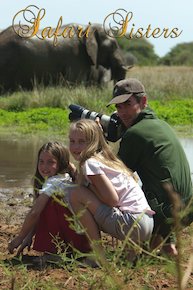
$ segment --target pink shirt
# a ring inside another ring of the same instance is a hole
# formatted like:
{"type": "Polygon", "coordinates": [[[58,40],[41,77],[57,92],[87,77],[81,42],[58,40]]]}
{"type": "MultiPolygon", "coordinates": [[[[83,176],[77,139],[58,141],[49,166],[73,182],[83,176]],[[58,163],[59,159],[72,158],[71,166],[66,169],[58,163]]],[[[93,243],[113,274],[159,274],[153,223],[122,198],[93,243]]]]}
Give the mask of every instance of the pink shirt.
{"type": "Polygon", "coordinates": [[[93,158],[90,158],[84,163],[83,168],[83,173],[89,182],[92,183],[89,178],[89,176],[94,175],[98,175],[105,174],[109,179],[112,183],[119,197],[119,201],[117,206],[123,211],[127,211],[133,213],[138,213],[147,212],[151,214],[154,214],[147,202],[145,195],[138,183],[134,179],[133,177],[128,175],[125,173],[107,166],[101,162],[93,158]]]}

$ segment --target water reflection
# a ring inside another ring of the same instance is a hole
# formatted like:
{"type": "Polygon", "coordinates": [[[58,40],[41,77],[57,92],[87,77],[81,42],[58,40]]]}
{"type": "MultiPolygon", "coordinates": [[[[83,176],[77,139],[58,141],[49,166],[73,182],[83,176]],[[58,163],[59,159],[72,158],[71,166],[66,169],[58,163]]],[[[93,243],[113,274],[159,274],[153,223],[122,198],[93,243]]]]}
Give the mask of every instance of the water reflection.
{"type": "MultiPolygon", "coordinates": [[[[37,153],[42,144],[49,140],[41,140],[37,137],[33,137],[26,139],[25,137],[19,138],[21,139],[1,136],[0,141],[0,190],[5,192],[8,189],[18,188],[18,187],[23,189],[32,188],[32,179],[34,172],[36,164],[37,153]]],[[[192,175],[193,177],[193,138],[185,138],[180,140],[187,155],[191,170],[192,175]]]]}
{"type": "Polygon", "coordinates": [[[190,166],[192,176],[193,174],[193,138],[181,138],[180,140],[183,147],[187,156],[190,166]]]}
{"type": "Polygon", "coordinates": [[[23,188],[31,186],[31,181],[33,174],[36,162],[37,152],[41,143],[38,138],[34,138],[26,139],[23,137],[19,139],[15,138],[11,139],[10,137],[1,136],[0,143],[0,188],[20,187],[24,187],[23,188]]]}

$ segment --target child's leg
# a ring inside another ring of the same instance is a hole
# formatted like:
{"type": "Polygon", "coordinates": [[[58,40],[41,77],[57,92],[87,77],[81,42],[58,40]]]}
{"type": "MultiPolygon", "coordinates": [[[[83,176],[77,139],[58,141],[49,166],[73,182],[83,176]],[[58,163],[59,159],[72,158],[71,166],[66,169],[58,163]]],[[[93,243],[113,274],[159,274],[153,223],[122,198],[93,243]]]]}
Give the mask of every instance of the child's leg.
{"type": "Polygon", "coordinates": [[[99,229],[97,224],[94,218],[94,215],[98,207],[102,204],[98,198],[89,190],[83,187],[79,187],[77,188],[72,190],[70,194],[70,203],[75,214],[76,214],[81,217],[79,217],[80,222],[85,230],[90,240],[91,240],[93,249],[99,254],[100,254],[102,259],[104,255],[103,249],[100,242],[101,242],[101,237],[99,229]]]}
{"type": "Polygon", "coordinates": [[[74,227],[73,222],[73,214],[65,207],[58,204],[57,205],[56,209],[58,216],[58,220],[60,228],[60,236],[65,242],[78,250],[82,252],[90,252],[91,250],[91,248],[89,240],[85,233],[79,234],[81,233],[77,233],[74,227]]]}
{"type": "Polygon", "coordinates": [[[38,223],[36,227],[35,240],[34,239],[33,249],[40,252],[45,252],[56,253],[57,251],[56,247],[52,241],[53,240],[53,236],[57,236],[59,232],[58,222],[57,218],[52,201],[51,197],[46,206],[42,212],[39,219],[38,223]]]}
{"type": "Polygon", "coordinates": [[[87,189],[83,187],[78,187],[75,189],[71,190],[70,197],[70,203],[75,214],[80,217],[79,219],[81,223],[85,229],[88,235],[91,240],[100,240],[100,232],[96,223],[93,217],[95,213],[97,208],[101,205],[101,203],[96,196],[92,192],[87,189]]]}
{"type": "Polygon", "coordinates": [[[36,229],[36,233],[34,242],[33,249],[42,252],[48,252],[55,253],[57,252],[57,248],[53,241],[53,237],[59,236],[60,240],[70,245],[71,245],[77,249],[82,252],[90,252],[90,245],[87,237],[84,235],[77,234],[74,230],[70,228],[70,223],[67,218],[72,215],[70,211],[66,208],[62,206],[51,198],[50,199],[46,206],[41,215],[36,229]]]}

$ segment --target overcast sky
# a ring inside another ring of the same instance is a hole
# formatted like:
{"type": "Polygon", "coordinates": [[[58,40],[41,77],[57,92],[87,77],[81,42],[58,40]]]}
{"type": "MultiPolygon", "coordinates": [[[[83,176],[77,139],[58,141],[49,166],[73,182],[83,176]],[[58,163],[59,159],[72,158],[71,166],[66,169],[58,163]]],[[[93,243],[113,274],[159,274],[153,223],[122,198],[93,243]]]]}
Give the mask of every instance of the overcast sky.
{"type": "MultiPolygon", "coordinates": [[[[131,11],[133,15],[129,22],[127,30],[129,33],[133,28],[135,33],[138,28],[143,28],[144,33],[150,24],[151,31],[159,27],[162,32],[164,28],[168,28],[168,32],[171,32],[173,28],[177,28],[178,32],[182,31],[178,37],[172,39],[169,37],[165,39],[163,35],[155,39],[151,35],[148,39],[153,45],[156,53],[160,56],[165,55],[173,47],[177,44],[180,43],[193,41],[193,0],[164,0],[160,1],[148,0],[112,0],[108,1],[100,0],[51,0],[53,1],[47,0],[21,0],[17,1],[9,0],[4,1],[0,0],[1,5],[0,14],[0,30],[12,25],[13,16],[19,11],[22,10],[29,5],[35,5],[39,8],[44,8],[46,13],[41,22],[40,28],[43,28],[47,26],[56,27],[60,17],[62,15],[63,25],[73,22],[82,24],[95,23],[103,23],[106,17],[118,9],[124,9],[126,12],[119,13],[124,17],[131,11]]],[[[108,23],[114,24],[112,18],[113,17],[108,17],[108,23]]],[[[22,22],[22,17],[18,16],[22,22]]],[[[131,40],[128,39],[128,45],[131,40]]]]}

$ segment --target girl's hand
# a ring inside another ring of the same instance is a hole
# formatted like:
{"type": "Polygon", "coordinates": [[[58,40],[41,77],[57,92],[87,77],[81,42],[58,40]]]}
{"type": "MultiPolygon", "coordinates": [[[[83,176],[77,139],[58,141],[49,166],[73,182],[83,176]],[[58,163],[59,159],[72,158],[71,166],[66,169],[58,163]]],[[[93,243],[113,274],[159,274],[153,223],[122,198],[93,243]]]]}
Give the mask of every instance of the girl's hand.
{"type": "Polygon", "coordinates": [[[77,181],[76,180],[78,176],[78,172],[74,164],[70,162],[68,168],[69,169],[69,173],[71,176],[73,180],[73,181],[77,181]]]}
{"type": "Polygon", "coordinates": [[[12,255],[13,253],[15,248],[16,248],[20,245],[22,244],[23,240],[20,236],[18,236],[12,240],[8,245],[8,250],[12,255]]]}
{"type": "Polygon", "coordinates": [[[27,248],[29,252],[32,244],[32,242],[33,234],[30,233],[22,242],[20,247],[19,248],[17,252],[17,255],[20,255],[26,247],[27,247],[27,248]]]}

